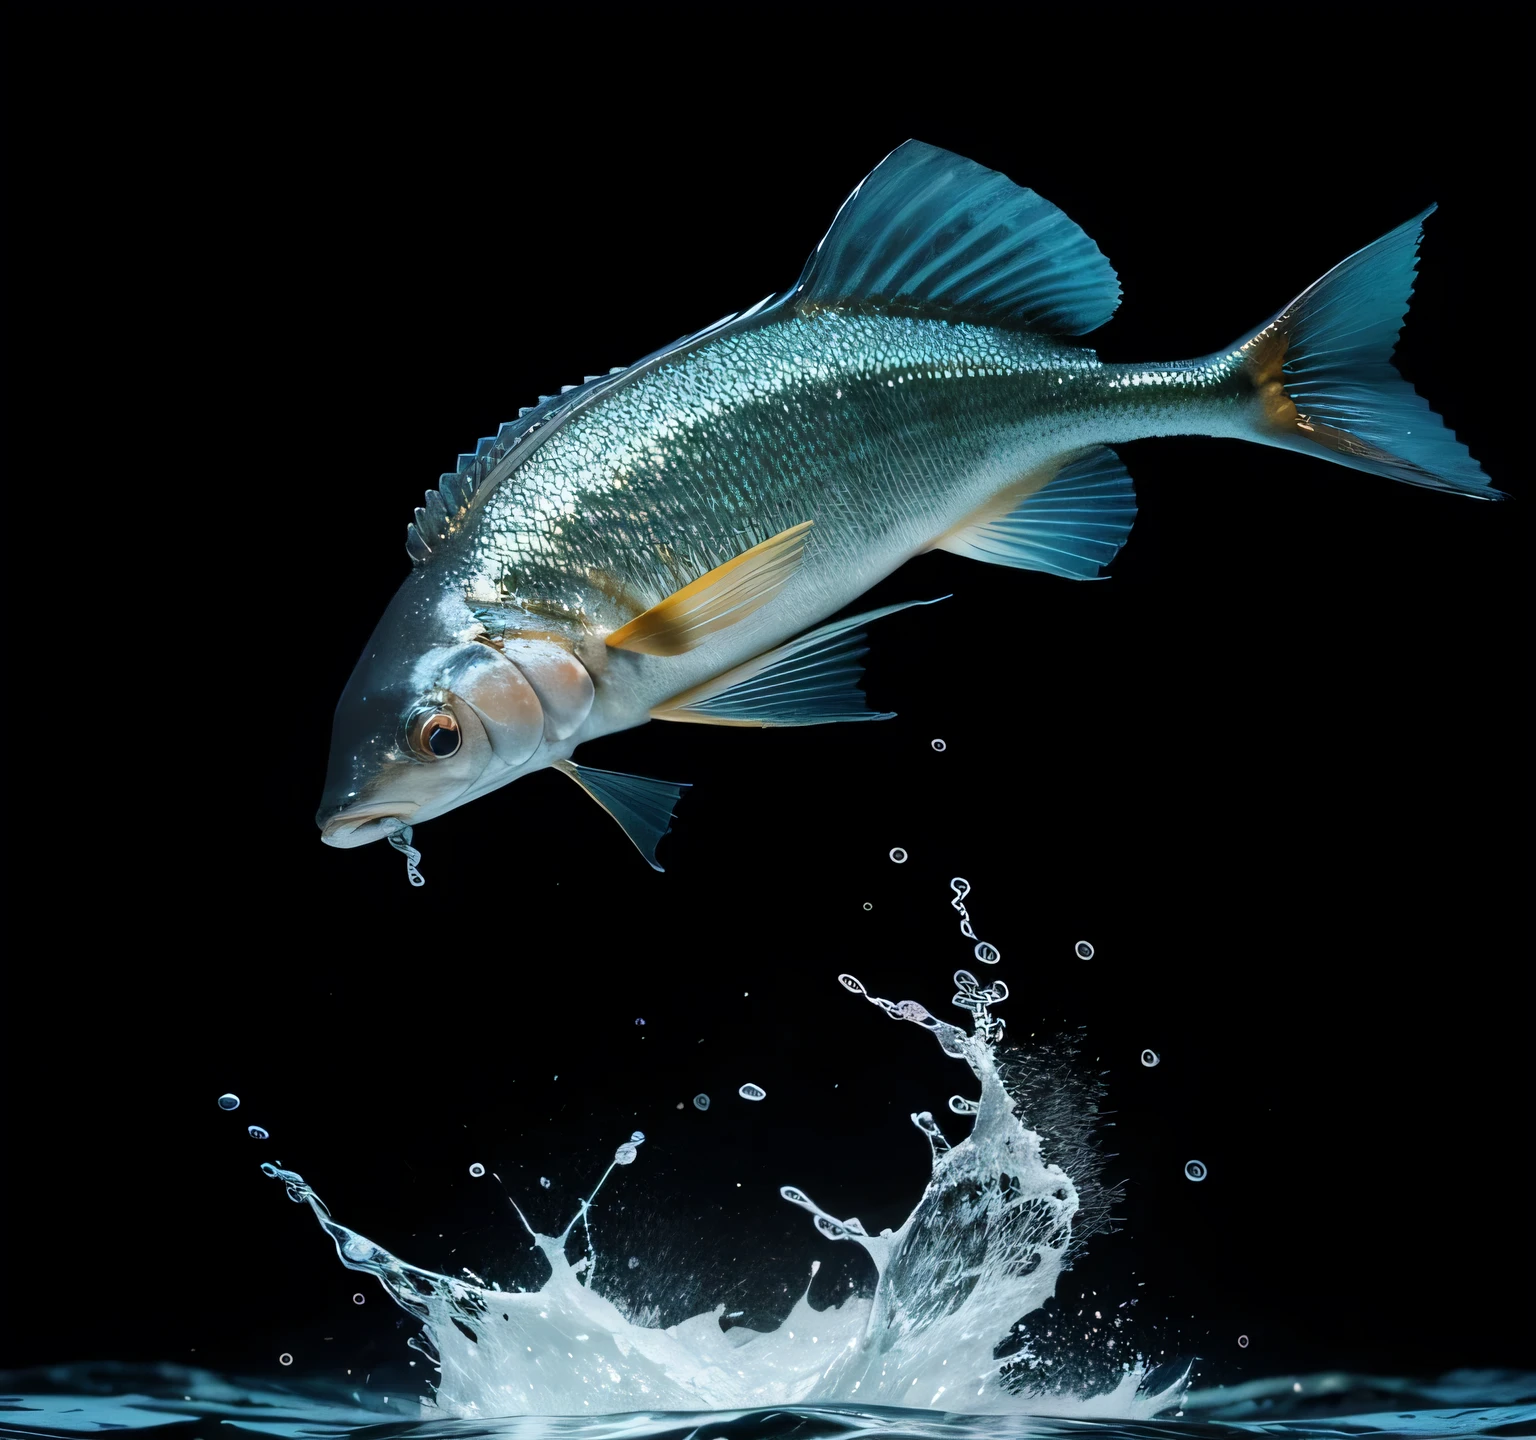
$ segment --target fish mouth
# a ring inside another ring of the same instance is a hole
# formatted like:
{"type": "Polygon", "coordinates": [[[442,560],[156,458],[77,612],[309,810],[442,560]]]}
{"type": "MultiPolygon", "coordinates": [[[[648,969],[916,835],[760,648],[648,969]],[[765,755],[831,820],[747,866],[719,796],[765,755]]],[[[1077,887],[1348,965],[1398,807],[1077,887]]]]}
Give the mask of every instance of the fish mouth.
{"type": "Polygon", "coordinates": [[[353,848],[390,836],[402,828],[419,807],[408,803],[366,805],[346,810],[320,822],[323,843],[339,848],[353,848]]]}

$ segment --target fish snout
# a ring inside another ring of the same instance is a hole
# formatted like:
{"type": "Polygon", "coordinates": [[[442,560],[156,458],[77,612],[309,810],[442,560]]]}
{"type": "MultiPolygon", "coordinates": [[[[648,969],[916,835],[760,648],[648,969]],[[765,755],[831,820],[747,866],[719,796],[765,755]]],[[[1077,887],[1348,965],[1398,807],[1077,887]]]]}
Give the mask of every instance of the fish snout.
{"type": "Polygon", "coordinates": [[[367,804],[329,813],[324,809],[315,817],[321,829],[323,842],[336,848],[354,848],[392,835],[404,827],[419,807],[408,803],[367,804]]]}

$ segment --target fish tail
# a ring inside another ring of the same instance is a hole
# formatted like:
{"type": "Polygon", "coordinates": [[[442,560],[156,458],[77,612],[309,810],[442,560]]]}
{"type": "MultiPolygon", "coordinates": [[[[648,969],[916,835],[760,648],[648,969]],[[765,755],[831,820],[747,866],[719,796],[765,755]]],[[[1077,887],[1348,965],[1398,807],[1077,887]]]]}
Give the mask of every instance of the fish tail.
{"type": "Polygon", "coordinates": [[[1236,347],[1256,392],[1251,412],[1261,442],[1315,454],[1334,462],[1410,483],[1488,499],[1505,499],[1449,428],[1393,366],[1390,359],[1409,306],[1423,221],[1436,207],[1432,207],[1341,262],[1236,347]]]}

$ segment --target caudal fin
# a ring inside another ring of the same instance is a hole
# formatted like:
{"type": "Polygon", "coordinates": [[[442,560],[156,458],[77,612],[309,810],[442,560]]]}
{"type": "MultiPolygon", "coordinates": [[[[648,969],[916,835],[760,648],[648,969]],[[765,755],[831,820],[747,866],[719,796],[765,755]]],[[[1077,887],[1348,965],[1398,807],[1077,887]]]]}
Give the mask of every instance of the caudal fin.
{"type": "Polygon", "coordinates": [[[1323,456],[1341,464],[1415,484],[1490,499],[1504,498],[1448,427],[1390,362],[1409,305],[1423,224],[1432,207],[1341,262],[1238,346],[1258,393],[1257,420],[1265,442],[1323,456]]]}

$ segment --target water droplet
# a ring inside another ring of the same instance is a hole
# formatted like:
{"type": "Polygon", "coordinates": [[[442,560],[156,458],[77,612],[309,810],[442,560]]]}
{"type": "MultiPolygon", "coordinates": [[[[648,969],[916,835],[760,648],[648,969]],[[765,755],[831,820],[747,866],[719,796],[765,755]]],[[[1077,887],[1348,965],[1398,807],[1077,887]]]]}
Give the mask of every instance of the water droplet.
{"type": "Polygon", "coordinates": [[[701,1093],[694,1097],[692,1102],[697,1109],[701,1111],[707,1111],[710,1105],[710,1098],[707,1094],[701,1093]]]}
{"type": "Polygon", "coordinates": [[[634,1269],[638,1268],[639,1262],[636,1257],[630,1257],[628,1261],[628,1269],[634,1269]]]}
{"type": "Polygon", "coordinates": [[[931,741],[932,748],[937,752],[943,752],[948,748],[944,739],[936,738],[931,741]]]}
{"type": "Polygon", "coordinates": [[[248,1127],[248,1133],[251,1138],[258,1140],[265,1140],[269,1138],[269,1132],[265,1129],[257,1125],[252,1125],[248,1127]]]}
{"type": "Polygon", "coordinates": [[[637,1157],[637,1147],[631,1143],[626,1143],[619,1146],[615,1153],[614,1163],[620,1165],[630,1165],[637,1157]]]}
{"type": "Polygon", "coordinates": [[[1249,1337],[1246,1335],[1239,1335],[1237,1342],[1240,1348],[1248,1348],[1249,1344],[1249,1337]]]}
{"type": "Polygon", "coordinates": [[[293,1362],[293,1358],[290,1353],[284,1352],[279,1357],[280,1363],[285,1366],[291,1366],[293,1362]]]}
{"type": "Polygon", "coordinates": [[[541,1187],[547,1189],[551,1188],[551,1181],[546,1177],[540,1177],[540,1182],[541,1187]]]}
{"type": "Polygon", "coordinates": [[[1075,953],[1079,959],[1084,961],[1091,960],[1095,953],[1093,945],[1086,941],[1077,941],[1074,947],[1075,953]]]}
{"type": "Polygon", "coordinates": [[[361,1291],[353,1294],[352,1300],[355,1305],[361,1305],[365,1304],[365,1296],[361,1291]]]}
{"type": "Polygon", "coordinates": [[[484,1176],[485,1172],[485,1168],[483,1164],[476,1162],[469,1165],[469,1174],[475,1178],[480,1178],[484,1176]]]}
{"type": "Polygon", "coordinates": [[[1204,1163],[1199,1160],[1195,1159],[1187,1162],[1184,1168],[1184,1174],[1188,1180],[1196,1182],[1203,1181],[1207,1176],[1207,1169],[1204,1163]]]}
{"type": "Polygon", "coordinates": [[[1157,1066],[1160,1062],[1160,1056],[1153,1050],[1149,1048],[1143,1050],[1140,1057],[1141,1062],[1144,1066],[1149,1068],[1157,1066]]]}
{"type": "Polygon", "coordinates": [[[239,1107],[240,1103],[239,1097],[231,1092],[219,1096],[217,1103],[220,1109],[227,1111],[234,1111],[239,1107]]]}
{"type": "Polygon", "coordinates": [[[907,852],[902,847],[895,847],[889,851],[889,857],[894,863],[901,864],[906,862],[908,858],[907,852]]]}
{"type": "Polygon", "coordinates": [[[761,1087],[749,1082],[740,1087],[738,1093],[742,1098],[751,1101],[760,1101],[766,1098],[766,1093],[761,1087]]]}

